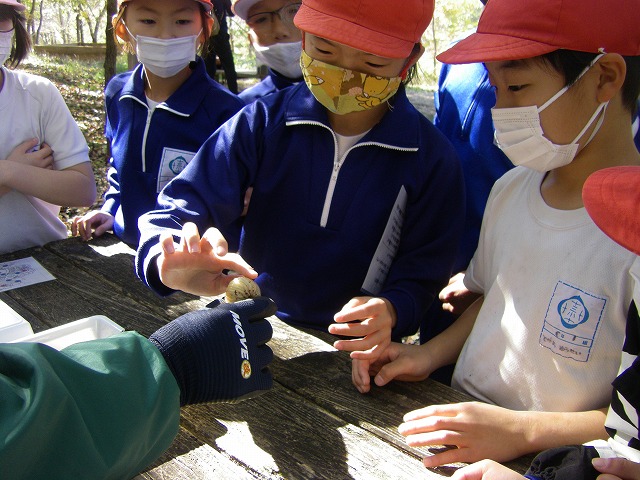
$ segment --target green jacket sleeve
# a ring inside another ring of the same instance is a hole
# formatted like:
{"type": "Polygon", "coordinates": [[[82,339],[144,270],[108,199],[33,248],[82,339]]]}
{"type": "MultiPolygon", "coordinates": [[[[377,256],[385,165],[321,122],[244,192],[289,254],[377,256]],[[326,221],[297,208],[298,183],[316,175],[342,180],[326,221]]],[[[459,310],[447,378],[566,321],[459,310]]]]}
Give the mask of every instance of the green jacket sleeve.
{"type": "Polygon", "coordinates": [[[13,479],[121,479],[129,479],[154,461],[172,442],[179,429],[179,388],[159,351],[144,337],[134,332],[126,332],[110,338],[77,344],[59,352],[44,345],[32,343],[0,344],[0,470],[2,478],[13,479]]]}

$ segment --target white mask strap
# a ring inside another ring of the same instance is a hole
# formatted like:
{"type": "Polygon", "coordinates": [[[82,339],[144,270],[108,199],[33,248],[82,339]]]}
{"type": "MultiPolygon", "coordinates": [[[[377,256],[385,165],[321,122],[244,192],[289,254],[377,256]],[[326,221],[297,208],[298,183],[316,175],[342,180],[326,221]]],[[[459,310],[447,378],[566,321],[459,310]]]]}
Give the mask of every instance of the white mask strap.
{"type": "Polygon", "coordinates": [[[601,51],[601,53],[595,57],[585,69],[581,72],[573,83],[564,87],[543,104],[542,106],[538,108],[538,112],[541,112],[545,109],[558,98],[562,95],[571,87],[577,83],[589,70],[601,57],[605,55],[605,52],[601,51]]]}
{"type": "Polygon", "coordinates": [[[600,104],[590,119],[585,126],[572,143],[578,143],[578,140],[581,138],[591,125],[595,119],[601,112],[601,116],[598,121],[593,131],[588,139],[584,145],[583,148],[587,146],[595,136],[599,130],[604,121],[606,110],[609,102],[605,102],[600,104]]]}

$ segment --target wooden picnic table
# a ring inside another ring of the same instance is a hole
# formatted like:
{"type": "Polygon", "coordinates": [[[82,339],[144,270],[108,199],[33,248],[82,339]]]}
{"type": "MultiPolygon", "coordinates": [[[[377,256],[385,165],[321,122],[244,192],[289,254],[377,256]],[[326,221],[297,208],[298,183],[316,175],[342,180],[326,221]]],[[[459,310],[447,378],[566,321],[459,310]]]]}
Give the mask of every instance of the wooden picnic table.
{"type": "MultiPolygon", "coordinates": [[[[271,369],[274,379],[273,389],[259,397],[234,404],[212,404],[189,406],[182,409],[180,430],[172,445],[147,471],[140,474],[137,479],[409,479],[448,477],[454,467],[425,469],[420,460],[431,450],[408,447],[396,429],[406,412],[428,405],[472,400],[468,396],[433,380],[414,383],[396,382],[362,396],[352,385],[349,354],[336,351],[328,333],[293,328],[272,317],[274,332],[270,345],[275,354],[271,369]]],[[[189,311],[206,306],[212,299],[179,293],[163,299],[145,287],[136,277],[133,270],[134,251],[109,234],[88,243],[72,238],[1,256],[0,262],[32,256],[57,279],[0,293],[0,298],[31,323],[34,333],[92,315],[104,315],[125,328],[148,336],[163,324],[189,311]]],[[[521,472],[528,467],[531,457],[525,457],[507,465],[521,472]]]]}

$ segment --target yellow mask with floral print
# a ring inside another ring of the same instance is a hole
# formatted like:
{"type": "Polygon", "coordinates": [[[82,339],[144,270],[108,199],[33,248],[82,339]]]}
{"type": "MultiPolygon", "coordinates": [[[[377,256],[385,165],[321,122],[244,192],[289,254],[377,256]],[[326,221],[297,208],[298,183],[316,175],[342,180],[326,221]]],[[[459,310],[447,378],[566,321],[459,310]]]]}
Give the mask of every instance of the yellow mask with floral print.
{"type": "Polygon", "coordinates": [[[315,98],[331,112],[341,115],[353,112],[368,110],[389,100],[398,90],[402,82],[402,77],[381,77],[338,67],[312,58],[303,50],[301,57],[301,67],[305,81],[315,98]]]}

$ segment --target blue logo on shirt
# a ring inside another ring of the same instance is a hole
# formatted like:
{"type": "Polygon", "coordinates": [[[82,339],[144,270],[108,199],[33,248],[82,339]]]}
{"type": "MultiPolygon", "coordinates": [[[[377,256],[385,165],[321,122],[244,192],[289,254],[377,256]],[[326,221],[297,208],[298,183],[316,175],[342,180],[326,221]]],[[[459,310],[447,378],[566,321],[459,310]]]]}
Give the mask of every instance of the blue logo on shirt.
{"type": "Polygon", "coordinates": [[[579,295],[575,295],[558,303],[557,310],[560,316],[563,326],[567,328],[572,329],[588,321],[589,317],[589,312],[582,299],[579,295]]]}
{"type": "Polygon", "coordinates": [[[181,156],[179,156],[170,161],[169,166],[170,170],[176,175],[177,175],[187,166],[187,162],[185,158],[181,156]]]}

